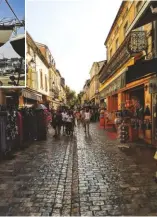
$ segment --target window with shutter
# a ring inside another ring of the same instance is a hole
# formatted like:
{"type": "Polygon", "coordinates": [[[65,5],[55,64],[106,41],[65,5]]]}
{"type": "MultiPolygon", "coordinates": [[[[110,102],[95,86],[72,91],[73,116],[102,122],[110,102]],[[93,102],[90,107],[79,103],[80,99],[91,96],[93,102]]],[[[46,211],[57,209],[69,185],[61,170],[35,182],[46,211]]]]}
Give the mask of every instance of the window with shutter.
{"type": "Polygon", "coordinates": [[[43,89],[43,73],[41,69],[40,72],[40,88],[43,89]]]}
{"type": "Polygon", "coordinates": [[[126,36],[126,34],[128,27],[128,21],[127,21],[124,26],[124,36],[126,36]]]}

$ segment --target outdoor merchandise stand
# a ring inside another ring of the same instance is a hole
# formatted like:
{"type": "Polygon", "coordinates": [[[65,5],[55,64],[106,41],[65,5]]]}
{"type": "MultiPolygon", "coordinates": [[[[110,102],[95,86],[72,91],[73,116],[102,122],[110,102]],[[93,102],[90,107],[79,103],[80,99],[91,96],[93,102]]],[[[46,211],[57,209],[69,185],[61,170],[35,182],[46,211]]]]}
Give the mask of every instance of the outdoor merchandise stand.
{"type": "Polygon", "coordinates": [[[151,111],[149,105],[145,105],[147,106],[144,109],[144,105],[140,103],[140,101],[136,98],[133,97],[131,100],[126,100],[126,102],[121,104],[122,109],[115,112],[115,118],[114,122],[119,136],[119,126],[123,123],[127,124],[128,128],[128,133],[129,137],[128,141],[130,142],[134,142],[139,140],[142,139],[146,140],[147,137],[148,143],[151,143],[151,132],[152,128],[151,111]]]}
{"type": "Polygon", "coordinates": [[[21,108],[17,108],[13,105],[0,105],[0,154],[1,156],[6,155],[9,151],[9,153],[13,150],[18,149],[23,147],[30,142],[37,140],[46,140],[47,137],[48,113],[47,111],[39,108],[29,108],[25,107],[21,108]]]}
{"type": "Polygon", "coordinates": [[[18,133],[18,128],[17,121],[18,117],[16,108],[13,106],[0,106],[0,154],[1,154],[9,152],[15,147],[16,141],[17,136],[19,132],[18,133]]]}

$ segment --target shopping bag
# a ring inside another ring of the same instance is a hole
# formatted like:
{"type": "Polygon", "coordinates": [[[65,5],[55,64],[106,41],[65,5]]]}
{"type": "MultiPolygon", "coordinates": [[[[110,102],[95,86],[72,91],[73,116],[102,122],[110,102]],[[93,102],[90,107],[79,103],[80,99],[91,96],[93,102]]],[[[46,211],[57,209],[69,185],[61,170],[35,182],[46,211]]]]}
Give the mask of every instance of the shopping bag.
{"type": "Polygon", "coordinates": [[[154,157],[155,160],[157,160],[157,152],[156,150],[154,157]]]}

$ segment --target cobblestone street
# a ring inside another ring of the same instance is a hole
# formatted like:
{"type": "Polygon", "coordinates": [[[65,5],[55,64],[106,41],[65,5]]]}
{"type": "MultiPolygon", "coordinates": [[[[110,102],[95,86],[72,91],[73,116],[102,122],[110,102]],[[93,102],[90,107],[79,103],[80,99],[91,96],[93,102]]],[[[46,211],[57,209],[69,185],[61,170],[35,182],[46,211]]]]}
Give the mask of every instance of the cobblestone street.
{"type": "Polygon", "coordinates": [[[64,136],[59,140],[55,140],[50,133],[48,140],[44,142],[36,142],[24,150],[15,153],[13,159],[2,161],[0,164],[0,215],[40,215],[44,216],[67,215],[97,216],[112,215],[157,215],[157,184],[153,181],[153,176],[156,170],[156,165],[153,159],[154,151],[148,148],[133,146],[129,149],[121,150],[117,147],[117,141],[109,139],[103,130],[98,128],[97,124],[91,124],[90,135],[85,135],[83,128],[81,127],[77,129],[73,138],[64,136]]]}

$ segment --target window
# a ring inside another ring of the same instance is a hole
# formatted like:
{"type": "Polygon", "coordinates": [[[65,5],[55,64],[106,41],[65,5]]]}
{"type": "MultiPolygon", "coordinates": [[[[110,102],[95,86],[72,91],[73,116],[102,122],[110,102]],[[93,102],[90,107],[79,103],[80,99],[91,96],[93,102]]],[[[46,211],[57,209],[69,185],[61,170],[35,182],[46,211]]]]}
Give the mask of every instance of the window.
{"type": "Polygon", "coordinates": [[[112,49],[110,49],[110,60],[112,56],[112,49]]]}
{"type": "Polygon", "coordinates": [[[142,6],[143,1],[142,3],[142,1],[138,1],[137,5],[136,6],[136,16],[138,14],[142,6]]]}
{"type": "Polygon", "coordinates": [[[126,36],[126,34],[128,27],[128,22],[126,22],[124,26],[124,36],[126,36]]]}
{"type": "Polygon", "coordinates": [[[115,29],[115,34],[114,32],[115,36],[116,36],[118,32],[119,28],[119,27],[118,25],[115,29]]]}
{"type": "Polygon", "coordinates": [[[43,89],[43,73],[41,69],[40,72],[40,88],[43,89]]]}
{"type": "Polygon", "coordinates": [[[117,50],[119,46],[119,41],[117,37],[116,42],[116,50],[117,50]]]}
{"type": "Polygon", "coordinates": [[[46,93],[48,89],[47,84],[47,76],[45,74],[45,87],[46,93]]]}

